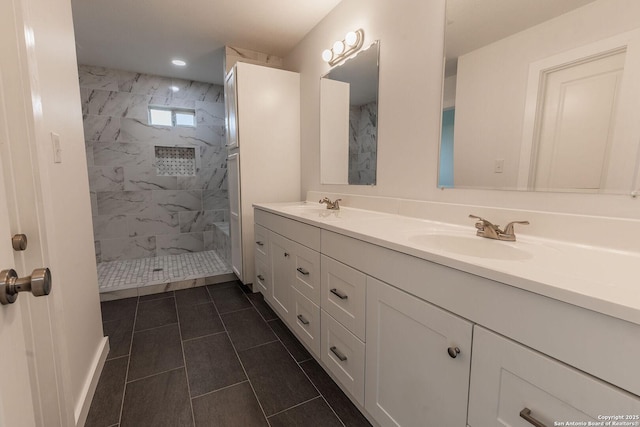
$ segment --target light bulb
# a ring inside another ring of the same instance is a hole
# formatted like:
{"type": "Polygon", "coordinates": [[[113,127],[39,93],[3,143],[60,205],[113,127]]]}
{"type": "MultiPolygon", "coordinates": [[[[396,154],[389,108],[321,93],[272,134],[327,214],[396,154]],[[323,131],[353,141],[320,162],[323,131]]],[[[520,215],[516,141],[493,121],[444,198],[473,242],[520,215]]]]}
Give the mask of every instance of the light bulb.
{"type": "Polygon", "coordinates": [[[336,41],[333,45],[333,52],[337,55],[339,55],[343,53],[345,47],[343,42],[341,41],[336,41]]]}
{"type": "Polygon", "coordinates": [[[325,62],[329,62],[332,59],[333,55],[332,51],[328,49],[325,49],[322,53],[322,58],[325,62]]]}
{"type": "Polygon", "coordinates": [[[345,37],[345,42],[347,46],[355,46],[358,40],[358,36],[355,32],[351,31],[352,32],[347,33],[345,37]]]}
{"type": "Polygon", "coordinates": [[[182,60],[176,59],[175,59],[171,61],[173,65],[180,66],[186,66],[186,62],[182,60]]]}

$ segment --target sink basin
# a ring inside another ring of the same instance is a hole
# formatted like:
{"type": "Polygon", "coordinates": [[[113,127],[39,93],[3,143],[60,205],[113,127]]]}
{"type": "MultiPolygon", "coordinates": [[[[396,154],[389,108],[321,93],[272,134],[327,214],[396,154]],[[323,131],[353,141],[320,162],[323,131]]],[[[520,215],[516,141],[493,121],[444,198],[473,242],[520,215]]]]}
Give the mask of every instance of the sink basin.
{"type": "Polygon", "coordinates": [[[523,260],[533,258],[531,253],[516,246],[514,242],[501,241],[483,238],[473,235],[435,234],[423,234],[409,237],[409,241],[420,246],[430,249],[444,251],[453,254],[489,259],[508,260],[523,260]]]}

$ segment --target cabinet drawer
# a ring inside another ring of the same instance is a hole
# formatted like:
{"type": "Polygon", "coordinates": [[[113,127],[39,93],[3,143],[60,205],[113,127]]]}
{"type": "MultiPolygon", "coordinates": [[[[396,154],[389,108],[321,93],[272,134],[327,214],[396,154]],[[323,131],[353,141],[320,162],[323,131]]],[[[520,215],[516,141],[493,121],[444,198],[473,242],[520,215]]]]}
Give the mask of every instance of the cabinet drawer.
{"type": "Polygon", "coordinates": [[[294,287],[316,305],[320,305],[320,253],[304,246],[300,244],[296,244],[294,255],[295,272],[294,287]]]}
{"type": "Polygon", "coordinates": [[[307,298],[294,287],[292,290],[293,298],[292,318],[289,323],[296,334],[312,351],[316,356],[320,356],[320,310],[319,306],[315,304],[307,298]]]}
{"type": "Polygon", "coordinates": [[[266,264],[268,263],[268,231],[263,227],[259,225],[255,224],[254,229],[255,250],[254,250],[256,261],[260,260],[266,264]]]}
{"type": "Polygon", "coordinates": [[[533,425],[521,416],[521,411],[530,410],[530,416],[547,426],[553,426],[557,422],[573,421],[577,422],[604,421],[597,416],[613,415],[640,416],[640,398],[594,378],[575,369],[485,329],[475,325],[470,388],[469,419],[469,426],[506,425],[527,427],[533,425]]]}
{"type": "Polygon", "coordinates": [[[365,323],[366,275],[344,264],[322,255],[321,262],[322,279],[321,288],[321,308],[331,315],[361,340],[365,342],[365,323]]]}
{"type": "Polygon", "coordinates": [[[362,405],[364,404],[365,344],[338,322],[323,310],[321,312],[321,329],[322,333],[321,344],[321,360],[334,376],[351,395],[362,405]]]}
{"type": "Polygon", "coordinates": [[[254,284],[257,286],[256,290],[262,293],[266,298],[269,294],[270,290],[270,270],[267,261],[263,260],[257,256],[255,258],[255,271],[256,276],[254,284]]]}

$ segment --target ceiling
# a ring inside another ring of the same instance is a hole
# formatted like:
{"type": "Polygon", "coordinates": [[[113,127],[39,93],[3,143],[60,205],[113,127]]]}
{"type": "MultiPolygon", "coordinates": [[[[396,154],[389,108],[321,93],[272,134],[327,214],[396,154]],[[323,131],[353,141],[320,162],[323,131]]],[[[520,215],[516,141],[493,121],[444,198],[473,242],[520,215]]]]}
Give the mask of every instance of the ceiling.
{"type": "Polygon", "coordinates": [[[455,74],[455,68],[457,57],[491,43],[583,6],[596,0],[447,0],[446,45],[447,68],[446,75],[455,74]]]}
{"type": "Polygon", "coordinates": [[[342,0],[120,0],[72,0],[73,16],[79,64],[101,66],[164,76],[222,84],[224,71],[223,62],[225,45],[257,51],[283,57],[342,0]],[[178,68],[169,61],[178,57],[188,63],[187,67],[178,68]]]}

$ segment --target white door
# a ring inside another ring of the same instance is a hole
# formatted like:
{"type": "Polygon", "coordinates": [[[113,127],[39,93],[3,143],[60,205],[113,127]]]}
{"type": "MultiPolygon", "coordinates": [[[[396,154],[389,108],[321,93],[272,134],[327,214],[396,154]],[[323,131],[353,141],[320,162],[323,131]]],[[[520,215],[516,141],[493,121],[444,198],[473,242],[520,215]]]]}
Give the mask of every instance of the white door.
{"type": "MultiPolygon", "coordinates": [[[[0,45],[0,109],[0,270],[15,269],[20,277],[29,276],[35,268],[43,267],[48,256],[43,242],[46,238],[39,187],[39,173],[36,167],[33,122],[34,111],[28,93],[29,83],[24,70],[24,31],[19,2],[3,1],[0,10],[0,26],[3,30],[0,45]],[[27,251],[15,252],[11,245],[11,236],[21,232],[28,236],[27,251]]],[[[72,410],[67,403],[68,379],[63,372],[67,372],[56,356],[60,348],[53,334],[60,340],[64,339],[56,324],[56,311],[51,303],[51,295],[37,298],[24,291],[13,304],[0,305],[0,363],[3,368],[0,377],[0,427],[57,426],[70,425],[72,410]]]]}
{"type": "Polygon", "coordinates": [[[231,252],[231,261],[233,272],[237,275],[240,280],[244,281],[243,256],[241,197],[239,154],[237,152],[229,155],[227,160],[228,178],[228,194],[230,206],[230,230],[231,252]]]}
{"type": "Polygon", "coordinates": [[[585,61],[545,73],[544,100],[542,105],[535,173],[535,190],[547,190],[596,192],[605,187],[607,174],[609,155],[615,122],[617,101],[624,69],[625,51],[585,61]]]}
{"type": "MultiPolygon", "coordinates": [[[[24,298],[20,298],[15,304],[7,306],[0,306],[0,360],[5,368],[0,376],[0,427],[23,426],[35,426],[34,410],[26,354],[24,317],[28,322],[28,316],[23,312],[24,298]]],[[[13,252],[10,243],[10,232],[8,211],[5,203],[0,203],[0,254],[0,264],[2,269],[14,268],[13,252]]],[[[4,185],[2,163],[0,163],[0,200],[7,200],[4,185]]]]}

